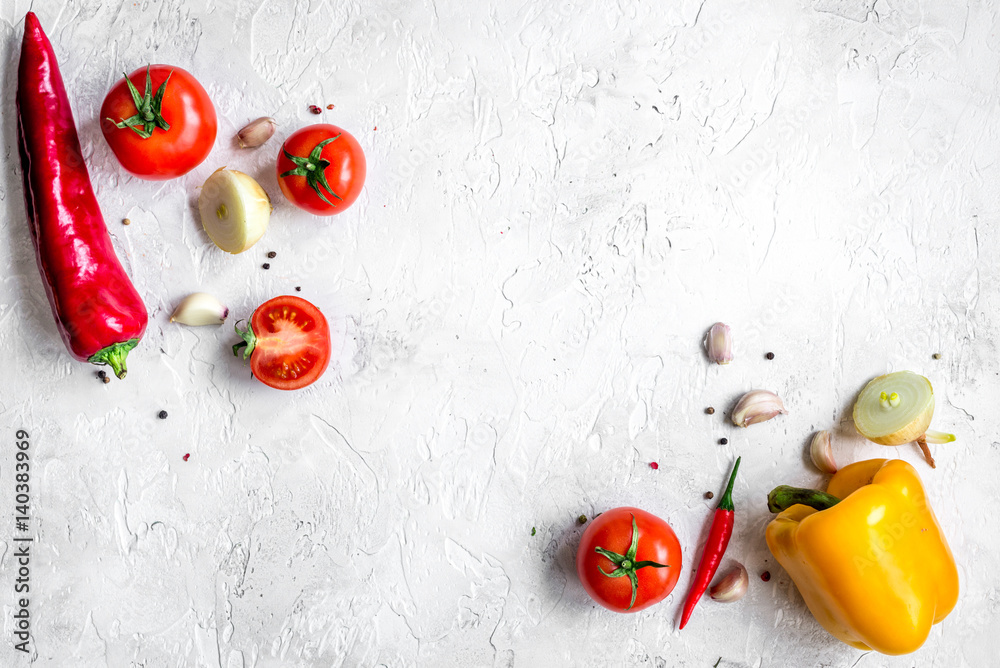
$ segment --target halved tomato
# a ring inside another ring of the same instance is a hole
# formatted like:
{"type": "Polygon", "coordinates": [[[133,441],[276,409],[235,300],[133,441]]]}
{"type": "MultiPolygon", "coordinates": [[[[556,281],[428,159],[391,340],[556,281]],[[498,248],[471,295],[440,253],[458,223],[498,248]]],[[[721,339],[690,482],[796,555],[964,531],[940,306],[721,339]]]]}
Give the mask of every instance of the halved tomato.
{"type": "Polygon", "coordinates": [[[248,327],[241,330],[237,325],[236,330],[245,340],[233,346],[234,354],[239,355],[239,349],[245,346],[243,358],[249,357],[253,375],[267,386],[283,390],[292,390],[306,387],[320,378],[329,364],[331,339],[327,321],[319,309],[305,299],[287,295],[274,298],[260,305],[253,313],[248,327]]]}

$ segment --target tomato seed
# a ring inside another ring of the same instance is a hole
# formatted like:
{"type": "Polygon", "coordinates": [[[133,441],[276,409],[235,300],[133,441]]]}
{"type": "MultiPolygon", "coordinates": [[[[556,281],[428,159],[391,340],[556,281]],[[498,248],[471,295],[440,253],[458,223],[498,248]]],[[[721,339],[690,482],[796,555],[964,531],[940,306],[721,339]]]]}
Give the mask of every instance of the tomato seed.
{"type": "Polygon", "coordinates": [[[334,109],[335,105],[331,103],[332,104],[328,104],[326,108],[329,110],[330,110],[334,109]]]}
{"type": "Polygon", "coordinates": [[[126,218],[122,220],[123,225],[129,225],[131,224],[131,220],[128,218],[126,218]]]}

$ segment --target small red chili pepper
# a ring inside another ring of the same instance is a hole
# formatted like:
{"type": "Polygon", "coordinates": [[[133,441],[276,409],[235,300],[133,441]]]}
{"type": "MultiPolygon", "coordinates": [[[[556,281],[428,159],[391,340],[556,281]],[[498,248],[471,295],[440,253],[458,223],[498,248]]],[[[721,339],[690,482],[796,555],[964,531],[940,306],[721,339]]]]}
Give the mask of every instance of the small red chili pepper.
{"type": "Polygon", "coordinates": [[[16,93],[18,144],[23,175],[24,197],[36,258],[61,337],[75,359],[110,365],[118,378],[126,376],[126,356],[145,333],[148,318],[145,306],[117,258],[89,179],[69,102],[54,52],[34,12],[26,13],[16,93]]]}
{"type": "Polygon", "coordinates": [[[727,487],[715,510],[715,514],[695,577],[685,602],[679,628],[683,629],[689,620],[695,606],[707,589],[718,568],[728,546],[734,528],[734,508],[732,500],[733,487],[741,459],[737,458],[727,487]]]}

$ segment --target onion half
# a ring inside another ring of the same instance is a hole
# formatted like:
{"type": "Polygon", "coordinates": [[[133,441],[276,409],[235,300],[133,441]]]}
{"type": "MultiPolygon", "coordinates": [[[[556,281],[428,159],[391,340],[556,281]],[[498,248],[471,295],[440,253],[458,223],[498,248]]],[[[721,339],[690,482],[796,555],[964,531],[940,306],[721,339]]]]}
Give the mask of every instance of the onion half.
{"type": "MultiPolygon", "coordinates": [[[[853,419],[858,432],[869,440],[883,445],[894,446],[917,441],[930,466],[934,467],[934,462],[927,447],[926,434],[932,420],[935,406],[933,388],[929,380],[923,376],[909,371],[900,371],[878,377],[869,382],[858,396],[853,409],[853,419]]],[[[955,439],[953,435],[931,432],[934,441],[944,442],[955,439]]]]}
{"type": "Polygon", "coordinates": [[[241,253],[253,246],[263,235],[267,228],[272,207],[268,195],[253,178],[239,171],[220,168],[209,177],[204,184],[199,199],[199,210],[203,227],[210,238],[220,249],[233,254],[241,253]]]}

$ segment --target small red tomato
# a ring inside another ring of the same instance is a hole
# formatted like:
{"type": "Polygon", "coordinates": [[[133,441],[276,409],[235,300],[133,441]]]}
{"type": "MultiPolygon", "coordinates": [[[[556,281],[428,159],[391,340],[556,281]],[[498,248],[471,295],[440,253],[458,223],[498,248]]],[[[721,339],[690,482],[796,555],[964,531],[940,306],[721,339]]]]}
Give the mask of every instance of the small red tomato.
{"type": "Polygon", "coordinates": [[[669,525],[661,519],[638,508],[623,507],[607,511],[595,518],[582,536],[576,558],[578,576],[588,594],[604,607],[617,612],[638,612],[662,600],[674,589],[681,573],[682,554],[678,539],[669,525]]]}
{"type": "Polygon", "coordinates": [[[181,68],[164,65],[152,65],[135,71],[115,84],[104,100],[101,110],[101,126],[104,136],[118,160],[129,173],[147,180],[167,180],[185,174],[201,163],[213,148],[217,132],[217,117],[214,107],[205,90],[191,74],[181,68]]]}
{"type": "Polygon", "coordinates": [[[327,321],[318,308],[306,300],[295,296],[280,296],[263,303],[252,314],[249,325],[245,330],[236,329],[245,340],[233,347],[234,353],[239,355],[239,349],[246,346],[243,355],[244,360],[249,356],[253,375],[267,386],[283,390],[292,390],[306,387],[320,378],[330,362],[331,340],[327,321]]]}
{"type": "Polygon", "coordinates": [[[291,135],[284,143],[277,160],[278,182],[285,197],[296,206],[317,215],[332,215],[342,212],[356,200],[362,189],[366,175],[366,160],[361,146],[351,134],[334,125],[326,124],[317,124],[302,128],[291,135]]]}

